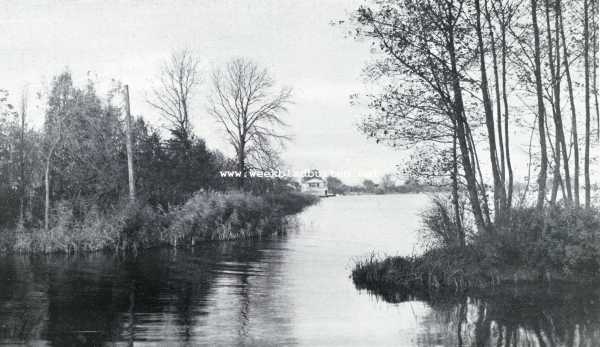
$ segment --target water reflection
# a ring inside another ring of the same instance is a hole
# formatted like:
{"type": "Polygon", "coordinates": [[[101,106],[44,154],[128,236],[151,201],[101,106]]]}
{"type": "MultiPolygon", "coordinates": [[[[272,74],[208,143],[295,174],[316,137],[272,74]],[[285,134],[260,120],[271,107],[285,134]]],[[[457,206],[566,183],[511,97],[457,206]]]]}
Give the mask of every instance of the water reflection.
{"type": "MultiPolygon", "coordinates": [[[[263,252],[259,244],[272,241],[246,241],[238,242],[207,244],[190,251],[167,249],[157,249],[134,256],[120,256],[104,254],[93,254],[78,256],[40,256],[36,257],[18,256],[0,258],[0,341],[4,343],[32,343],[59,346],[82,345],[102,345],[106,342],[118,342],[126,345],[135,342],[158,342],[162,345],[196,345],[198,341],[226,342],[230,345],[241,344],[269,337],[282,341],[290,341],[286,321],[285,305],[279,304],[277,313],[263,312],[271,306],[263,304],[272,300],[271,296],[274,277],[269,274],[277,273],[279,252],[263,252]],[[257,316],[276,316],[277,320],[251,320],[257,316]],[[219,324],[228,324],[227,330],[220,329],[219,324]]],[[[277,301],[286,299],[278,296],[277,301]]]]}
{"type": "Polygon", "coordinates": [[[555,285],[547,287],[524,286],[498,289],[488,292],[421,294],[385,291],[374,294],[388,302],[395,303],[418,301],[424,301],[431,309],[422,316],[416,345],[421,346],[579,346],[597,346],[600,341],[600,289],[596,286],[555,285]]]}
{"type": "Polygon", "coordinates": [[[599,345],[599,293],[594,289],[553,288],[549,290],[523,289],[519,291],[430,297],[393,294],[385,296],[386,301],[356,290],[348,275],[355,257],[365,256],[372,252],[406,255],[414,252],[419,222],[418,213],[428,200],[423,195],[385,195],[381,196],[353,196],[325,199],[298,216],[298,223],[287,235],[264,240],[203,244],[193,250],[154,249],[132,256],[97,254],[70,256],[0,256],[0,344],[15,344],[64,346],[105,345],[195,346],[199,345],[222,346],[248,345],[253,346],[455,346],[459,345],[524,346],[562,346],[599,345]]]}

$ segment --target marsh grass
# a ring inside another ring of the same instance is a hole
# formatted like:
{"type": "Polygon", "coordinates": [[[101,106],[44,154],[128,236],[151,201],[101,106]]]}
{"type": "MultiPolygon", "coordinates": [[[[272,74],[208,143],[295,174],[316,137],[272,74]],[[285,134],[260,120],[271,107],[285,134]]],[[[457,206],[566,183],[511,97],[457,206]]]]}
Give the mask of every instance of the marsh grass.
{"type": "Polygon", "coordinates": [[[533,209],[516,209],[511,212],[511,222],[507,226],[483,235],[474,235],[467,246],[463,247],[441,243],[427,250],[421,255],[415,256],[379,258],[372,256],[357,262],[352,272],[352,279],[357,287],[380,292],[388,292],[392,290],[400,290],[412,292],[425,291],[459,291],[469,289],[488,289],[504,284],[541,283],[548,282],[571,282],[576,283],[597,281],[600,277],[600,215],[596,209],[587,210],[555,207],[540,215],[533,209]]]}
{"type": "Polygon", "coordinates": [[[159,246],[192,246],[197,242],[217,240],[228,240],[258,238],[282,231],[282,226],[286,225],[286,216],[296,213],[308,206],[317,202],[318,198],[293,192],[288,192],[259,196],[243,192],[198,192],[182,206],[174,207],[167,211],[144,204],[132,204],[124,203],[108,212],[101,213],[95,205],[80,213],[82,217],[76,217],[72,206],[65,202],[58,203],[52,216],[52,227],[47,231],[39,227],[26,227],[19,225],[11,230],[5,231],[0,246],[0,252],[11,253],[67,253],[90,252],[103,250],[118,251],[137,250],[159,246]]]}

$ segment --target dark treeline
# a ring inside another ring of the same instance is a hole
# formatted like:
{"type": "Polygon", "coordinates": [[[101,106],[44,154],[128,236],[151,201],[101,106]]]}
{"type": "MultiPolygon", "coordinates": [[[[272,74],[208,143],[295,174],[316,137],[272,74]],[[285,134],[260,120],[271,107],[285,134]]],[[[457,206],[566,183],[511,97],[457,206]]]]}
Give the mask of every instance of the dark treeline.
{"type": "MultiPolygon", "coordinates": [[[[124,247],[133,243],[122,239],[128,235],[147,239],[154,236],[133,233],[130,229],[155,224],[176,234],[169,242],[175,244],[184,233],[171,226],[186,224],[177,218],[194,218],[197,224],[219,218],[225,224],[231,218],[231,222],[217,238],[235,238],[235,230],[251,235],[244,225],[264,226],[271,223],[263,219],[276,214],[298,211],[293,201],[303,206],[314,201],[292,194],[288,182],[281,178],[244,180],[220,177],[220,170],[238,170],[245,172],[254,168],[272,167],[279,164],[279,145],[285,138],[277,132],[277,126],[285,124],[279,119],[292,93],[288,88],[270,99],[274,82],[267,72],[249,60],[237,59],[226,65],[228,74],[214,73],[213,88],[215,106],[208,111],[220,120],[220,111],[231,124],[221,122],[225,134],[234,148],[237,156],[229,158],[217,150],[209,150],[204,140],[194,135],[191,124],[192,110],[190,106],[199,80],[197,61],[187,50],[173,55],[163,66],[158,83],[148,101],[159,113],[166,129],[154,128],[141,117],[130,117],[129,87],[116,83],[106,96],[100,96],[91,80],[81,86],[76,85],[70,72],[65,71],[54,78],[48,91],[42,91],[39,99],[45,101],[43,127],[37,130],[29,126],[27,94],[23,94],[20,108],[9,102],[8,91],[1,91],[0,104],[0,230],[6,230],[2,248],[28,250],[28,246],[19,245],[20,241],[42,250],[78,250],[82,243],[93,243],[85,249],[104,248],[103,238],[110,239],[124,247]],[[226,108],[241,92],[251,98],[246,107],[231,109],[226,108]],[[93,234],[82,241],[76,231],[93,234]],[[189,216],[189,210],[200,210],[202,215],[189,216]],[[45,243],[52,243],[57,247],[46,247],[45,243]],[[230,129],[245,126],[238,132],[230,129]],[[195,202],[198,206],[191,206],[185,202],[195,202]],[[214,205],[204,207],[203,201],[214,205]],[[239,220],[242,214],[248,220],[239,220]],[[235,190],[243,193],[226,193],[235,190]]],[[[197,226],[185,232],[188,239],[201,228],[197,226]]],[[[169,239],[160,233],[155,233],[162,240],[169,239]]],[[[210,237],[200,232],[199,239],[210,237]]]]}
{"type": "Polygon", "coordinates": [[[350,185],[345,183],[340,179],[333,176],[328,176],[326,179],[329,193],[342,195],[349,194],[395,194],[412,193],[435,192],[445,191],[445,186],[443,185],[423,184],[416,180],[408,179],[400,183],[396,182],[394,176],[390,174],[386,174],[376,183],[370,179],[365,179],[361,184],[355,185],[350,185]]]}
{"type": "MultiPolygon", "coordinates": [[[[451,182],[449,194],[439,197],[424,217],[424,231],[434,235],[438,245],[452,250],[444,267],[463,266],[455,261],[457,254],[469,255],[472,250],[491,253],[488,261],[500,267],[506,262],[535,253],[544,260],[535,272],[569,277],[574,274],[562,271],[573,263],[586,263],[586,273],[600,274],[600,264],[592,260],[600,254],[598,239],[598,211],[593,205],[594,186],[591,179],[592,145],[597,142],[598,112],[596,81],[597,74],[598,2],[594,0],[523,1],[519,0],[450,0],[446,1],[382,0],[359,7],[350,18],[351,36],[372,43],[374,59],[365,69],[365,76],[378,87],[378,92],[367,96],[370,110],[359,129],[378,143],[412,151],[412,158],[405,166],[406,174],[417,179],[439,179],[451,182]],[[515,162],[511,148],[529,140],[529,161],[526,174],[515,162]]],[[[458,280],[475,281],[482,278],[472,273],[458,280]]],[[[434,278],[429,284],[441,281],[450,286],[463,286],[444,282],[450,278],[434,278]]],[[[499,276],[492,274],[484,282],[493,284],[499,276]]],[[[524,261],[521,265],[537,266],[524,261]]]]}
{"type": "MultiPolygon", "coordinates": [[[[4,113],[2,128],[3,165],[2,170],[2,224],[16,224],[22,217],[25,224],[35,224],[44,217],[44,179],[46,166],[49,166],[51,200],[72,205],[76,214],[83,213],[94,205],[102,209],[114,208],[127,193],[128,185],[124,118],[121,109],[115,105],[115,90],[104,101],[99,98],[92,82],[80,89],[74,85],[70,73],[66,72],[55,78],[48,99],[48,109],[43,130],[26,129],[21,143],[20,112],[4,113]]],[[[156,129],[148,125],[141,117],[133,123],[134,158],[137,176],[136,183],[139,199],[164,208],[184,202],[196,191],[202,189],[225,190],[232,185],[219,179],[218,170],[229,166],[231,161],[217,151],[208,150],[203,140],[195,137],[183,138],[177,135],[166,138],[156,129]]]]}

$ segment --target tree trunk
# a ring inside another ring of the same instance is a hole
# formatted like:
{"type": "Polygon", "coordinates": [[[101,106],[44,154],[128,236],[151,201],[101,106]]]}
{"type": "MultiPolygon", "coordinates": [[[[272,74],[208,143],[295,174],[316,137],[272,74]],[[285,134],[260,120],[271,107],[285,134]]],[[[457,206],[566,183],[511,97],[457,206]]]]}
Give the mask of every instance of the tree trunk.
{"type": "Polygon", "coordinates": [[[25,142],[24,137],[25,129],[26,107],[26,98],[24,93],[21,100],[21,114],[20,137],[20,143],[19,154],[20,168],[19,191],[20,198],[19,215],[19,223],[22,225],[24,221],[24,214],[26,194],[25,164],[25,142]]]}
{"type": "Polygon", "coordinates": [[[245,180],[246,169],[245,160],[245,145],[241,144],[238,153],[238,170],[240,174],[238,178],[238,187],[240,190],[244,190],[245,180]]]}
{"type": "MultiPolygon", "coordinates": [[[[475,172],[471,162],[465,127],[467,125],[464,115],[464,106],[462,94],[462,90],[460,84],[460,77],[457,66],[456,57],[456,51],[454,45],[454,27],[449,25],[447,47],[450,59],[452,91],[454,96],[452,108],[453,112],[452,118],[456,125],[456,133],[460,150],[463,169],[467,183],[467,190],[469,193],[469,200],[471,204],[471,208],[477,229],[480,233],[485,231],[489,228],[485,223],[479,202],[479,196],[477,192],[477,180],[475,176],[475,172]]],[[[449,22],[454,23],[453,15],[449,15],[449,22]]]]}
{"type": "Polygon", "coordinates": [[[463,247],[466,245],[465,234],[462,224],[460,209],[459,195],[458,170],[457,140],[456,125],[456,123],[454,126],[453,143],[452,176],[451,174],[452,184],[452,201],[454,209],[455,216],[455,220],[459,242],[459,246],[463,247]]]}
{"type": "Polygon", "coordinates": [[[507,21],[503,8],[502,17],[500,20],[501,38],[501,44],[502,56],[501,60],[502,68],[502,94],[504,109],[504,136],[505,148],[506,164],[508,172],[507,206],[509,212],[512,205],[513,189],[513,170],[510,156],[509,125],[509,114],[506,78],[507,74],[506,61],[507,52],[506,35],[506,30],[507,21]]]}
{"type": "Polygon", "coordinates": [[[584,26],[583,30],[584,42],[584,64],[585,86],[585,141],[584,164],[585,194],[585,207],[590,209],[591,203],[591,194],[590,171],[590,134],[591,136],[590,127],[590,87],[589,48],[589,0],[584,0],[584,26]]]}
{"type": "MultiPolygon", "coordinates": [[[[549,135],[548,138],[548,142],[552,155],[554,159],[553,176],[552,186],[550,198],[550,204],[555,205],[557,199],[558,191],[559,187],[561,183],[560,160],[560,147],[557,141],[553,144],[549,135]]],[[[548,128],[548,124],[546,122],[546,133],[551,134],[548,128]]]]}
{"type": "Polygon", "coordinates": [[[558,0],[555,0],[555,30],[556,52],[556,73],[555,96],[555,103],[557,106],[556,119],[557,139],[560,143],[560,149],[562,153],[565,186],[569,205],[571,205],[573,201],[573,195],[571,181],[571,176],[569,158],[564,130],[561,107],[561,85],[562,77],[560,59],[560,49],[559,26],[559,20],[558,13],[560,4],[558,0]]]}
{"type": "Polygon", "coordinates": [[[567,201],[570,205],[572,201],[572,193],[570,179],[570,173],[568,161],[568,157],[562,121],[560,93],[561,92],[560,85],[561,78],[560,69],[560,46],[558,34],[558,4],[555,2],[555,6],[556,52],[556,60],[554,59],[553,42],[553,38],[551,34],[550,7],[549,1],[545,0],[545,7],[548,47],[548,58],[554,98],[553,118],[555,126],[555,166],[554,175],[555,177],[553,185],[551,202],[554,204],[556,201],[556,195],[558,187],[561,164],[561,156],[564,160],[565,181],[567,196],[567,201]]]}
{"type": "Polygon", "coordinates": [[[46,159],[46,163],[44,180],[45,184],[45,198],[44,219],[44,225],[45,231],[49,231],[49,221],[50,199],[50,167],[52,158],[54,151],[60,140],[60,125],[59,128],[59,133],[58,137],[54,143],[52,144],[46,159]]]}
{"type": "Polygon", "coordinates": [[[489,151],[494,183],[494,197],[495,221],[502,223],[506,201],[505,187],[501,177],[498,162],[495,134],[495,129],[494,118],[491,100],[489,94],[488,82],[486,69],[485,54],[485,48],[483,40],[481,21],[481,10],[479,0],[475,0],[476,20],[476,30],[478,41],[481,79],[481,89],[485,112],[486,124],[488,133],[489,151]]]}
{"type": "Polygon", "coordinates": [[[129,198],[130,202],[135,202],[135,181],[134,176],[133,155],[132,132],[132,126],[130,110],[130,105],[129,90],[128,85],[124,85],[125,100],[126,122],[126,138],[127,156],[128,172],[129,194],[129,198]]]}
{"type": "MultiPolygon", "coordinates": [[[[460,84],[460,78],[457,67],[456,56],[454,44],[454,34],[453,29],[451,26],[448,35],[448,51],[450,59],[451,67],[452,88],[454,97],[453,104],[453,120],[456,124],[456,131],[460,150],[463,169],[467,183],[467,188],[469,195],[469,199],[472,211],[478,231],[483,232],[489,228],[484,221],[477,191],[477,182],[474,170],[470,158],[470,154],[468,146],[465,127],[466,121],[463,116],[464,110],[464,105],[462,95],[462,90],[460,84]]],[[[448,21],[453,22],[452,15],[448,21]]]]}
{"type": "MultiPolygon", "coordinates": [[[[484,182],[483,174],[482,173],[479,159],[469,124],[465,124],[467,140],[470,158],[472,163],[474,172],[479,176],[479,182],[476,181],[478,188],[481,192],[481,204],[483,216],[486,225],[491,225],[491,222],[489,208],[487,193],[484,182]]],[[[463,116],[466,120],[466,114],[463,114],[463,116]]]]}
{"type": "Polygon", "coordinates": [[[44,219],[44,228],[46,232],[49,230],[49,220],[50,198],[49,185],[50,181],[49,177],[50,171],[50,162],[51,158],[50,154],[47,159],[45,171],[44,181],[45,183],[45,196],[44,219]]]}
{"type": "Polygon", "coordinates": [[[580,176],[579,147],[577,125],[577,120],[572,81],[570,71],[568,49],[566,42],[566,40],[562,15],[562,5],[560,0],[557,0],[557,8],[560,25],[560,32],[563,51],[563,63],[567,80],[567,85],[568,89],[571,113],[571,125],[572,131],[574,171],[573,176],[574,177],[573,184],[573,196],[575,207],[579,207],[580,203],[580,199],[579,195],[580,191],[579,176],[580,176]]]}
{"type": "Polygon", "coordinates": [[[537,21],[537,0],[531,0],[531,14],[533,27],[534,41],[534,65],[538,112],[538,122],[539,140],[541,153],[540,170],[538,177],[538,194],[536,208],[540,211],[543,209],[546,195],[547,168],[548,164],[546,143],[545,122],[545,108],[543,98],[543,92],[541,76],[540,42],[538,22],[537,21]]]}
{"type": "Polygon", "coordinates": [[[592,89],[594,96],[594,101],[596,118],[597,134],[597,142],[600,142],[600,108],[598,99],[597,80],[598,60],[597,62],[598,44],[598,4],[598,0],[593,0],[592,21],[592,85],[592,89]]]}
{"type": "Polygon", "coordinates": [[[506,172],[505,151],[503,135],[503,129],[501,103],[502,103],[500,95],[500,80],[499,76],[495,36],[494,34],[493,25],[486,1],[485,4],[485,17],[488,24],[488,28],[490,37],[490,42],[492,57],[494,80],[495,101],[497,118],[496,119],[497,124],[498,144],[500,159],[500,177],[503,184],[506,182],[506,172]]]}

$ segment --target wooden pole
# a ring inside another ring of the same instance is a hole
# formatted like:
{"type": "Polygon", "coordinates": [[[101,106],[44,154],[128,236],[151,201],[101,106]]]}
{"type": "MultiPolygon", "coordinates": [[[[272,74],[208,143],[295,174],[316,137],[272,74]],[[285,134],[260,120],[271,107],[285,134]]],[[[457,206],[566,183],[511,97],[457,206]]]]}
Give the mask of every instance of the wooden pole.
{"type": "Polygon", "coordinates": [[[124,85],[125,100],[126,122],[126,142],[127,152],[128,170],[129,192],[129,200],[133,203],[135,200],[135,183],[134,178],[133,155],[133,150],[131,128],[132,127],[131,120],[130,107],[129,90],[128,85],[124,85]]]}

